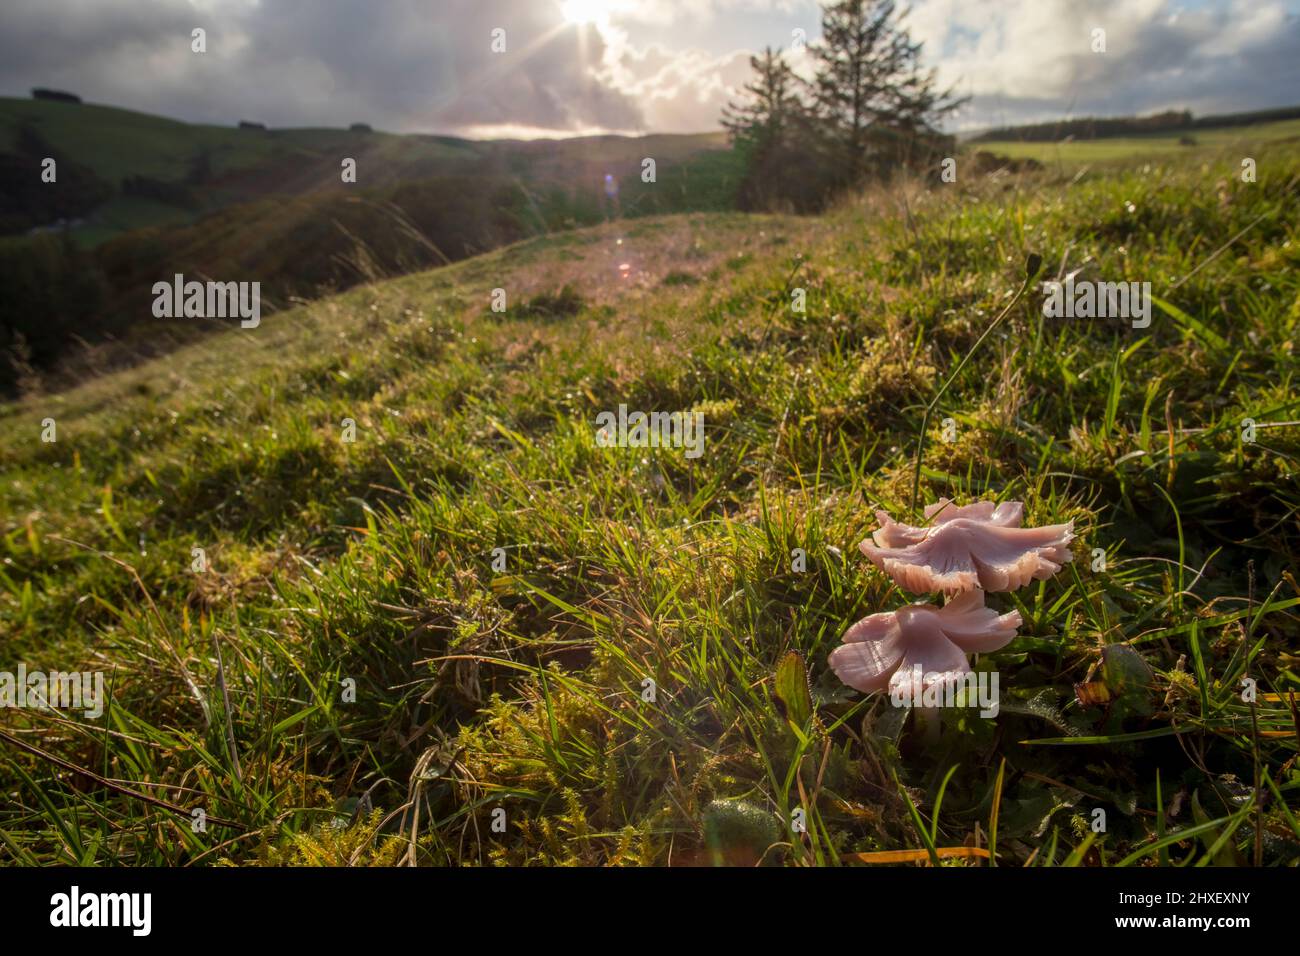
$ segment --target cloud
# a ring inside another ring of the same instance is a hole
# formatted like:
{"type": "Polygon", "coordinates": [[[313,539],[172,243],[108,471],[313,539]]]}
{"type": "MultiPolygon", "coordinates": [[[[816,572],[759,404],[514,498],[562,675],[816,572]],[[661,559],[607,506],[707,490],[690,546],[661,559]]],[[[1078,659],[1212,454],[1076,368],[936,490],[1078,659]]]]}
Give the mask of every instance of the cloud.
{"type": "Polygon", "coordinates": [[[1242,0],[1191,7],[1160,0],[918,0],[910,21],[915,35],[926,42],[926,55],[939,69],[942,80],[975,97],[957,124],[967,126],[1048,119],[1068,115],[1120,115],[1186,107],[1198,113],[1242,110],[1294,104],[1300,84],[1300,21],[1280,0],[1242,0]],[[1093,52],[1093,30],[1105,30],[1106,52],[1093,52]]]}
{"type": "Polygon", "coordinates": [[[723,108],[750,76],[749,52],[742,50],[716,55],[694,48],[672,51],[657,42],[640,49],[629,42],[627,33],[613,27],[608,33],[609,45],[604,64],[598,74],[601,80],[634,100],[645,116],[647,129],[662,132],[698,132],[716,128],[723,108]]]}
{"type": "Polygon", "coordinates": [[[591,69],[603,60],[604,44],[598,32],[563,24],[557,4],[542,0],[440,0],[435,5],[412,0],[280,0],[266,4],[217,0],[199,6],[155,0],[6,0],[5,28],[0,37],[0,90],[19,96],[36,84],[70,89],[87,99],[200,121],[228,124],[241,117],[278,125],[344,125],[355,120],[394,130],[441,130],[514,123],[562,132],[591,128],[632,129],[646,125],[637,103],[595,78],[591,69]],[[190,51],[190,31],[196,26],[207,30],[207,54],[190,51]],[[490,45],[494,28],[505,29],[506,52],[494,54],[490,45]]]}
{"type": "Polygon", "coordinates": [[[711,21],[733,16],[770,12],[784,14],[792,14],[810,7],[809,0],[611,0],[610,9],[614,18],[628,23],[669,25],[692,21],[711,21]]]}
{"type": "MultiPolygon", "coordinates": [[[[765,45],[789,47],[792,27],[806,28],[815,41],[819,21],[813,0],[607,0],[608,16],[597,26],[565,24],[559,0],[118,0],[5,0],[4,29],[0,36],[0,92],[22,96],[34,85],[71,89],[87,99],[202,122],[229,124],[243,118],[281,126],[368,124],[402,132],[568,134],[598,131],[697,131],[717,128],[720,111],[750,77],[748,57],[765,45]],[[208,53],[190,52],[190,31],[200,25],[208,31],[208,53]],[[491,52],[491,30],[506,30],[506,53],[491,52]]],[[[952,124],[957,128],[1086,114],[1123,114],[1185,107],[1201,113],[1290,105],[1300,87],[1300,20],[1283,0],[915,0],[910,24],[942,78],[975,99],[952,124]],[[1106,30],[1107,52],[1091,52],[1093,29],[1106,30]]]]}
{"type": "MultiPolygon", "coordinates": [[[[1175,0],[916,0],[908,22],[916,38],[925,41],[925,62],[938,70],[939,82],[973,98],[949,124],[955,129],[1051,119],[1067,115],[1119,115],[1185,108],[1201,114],[1294,105],[1300,86],[1300,19],[1280,0],[1228,0],[1185,6],[1175,0]],[[1106,52],[1092,52],[1095,29],[1105,30],[1106,52]]],[[[637,100],[651,128],[669,131],[698,130],[715,127],[722,108],[751,77],[747,49],[716,54],[688,45],[673,49],[664,41],[638,45],[642,23],[673,24],[685,39],[697,37],[687,27],[709,20],[715,33],[758,11],[799,14],[799,21],[817,23],[806,2],[794,0],[644,0],[633,9],[614,14],[601,79],[637,100]]],[[[789,46],[788,20],[772,20],[771,45],[789,46]]],[[[809,74],[810,57],[791,57],[800,75],[809,74]]]]}

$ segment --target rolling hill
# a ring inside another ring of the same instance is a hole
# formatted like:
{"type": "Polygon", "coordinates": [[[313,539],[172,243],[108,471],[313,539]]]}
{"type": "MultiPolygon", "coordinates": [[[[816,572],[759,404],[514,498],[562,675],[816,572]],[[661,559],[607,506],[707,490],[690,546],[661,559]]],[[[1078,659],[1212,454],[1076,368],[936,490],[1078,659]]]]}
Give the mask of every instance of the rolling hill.
{"type": "Polygon", "coordinates": [[[395,135],[365,130],[223,128],[188,124],[108,107],[43,100],[0,99],[0,222],[12,236],[0,239],[0,355],[0,393],[45,374],[45,388],[168,350],[211,328],[155,323],[150,312],[153,283],[176,274],[261,283],[265,307],[273,309],[372,280],[465,258],[521,239],[621,216],[730,208],[739,169],[721,134],[587,137],[567,140],[478,142],[439,136],[395,135]],[[40,182],[41,161],[48,155],[59,163],[58,186],[40,182]],[[641,179],[646,157],[656,162],[654,183],[641,179]],[[356,182],[343,182],[343,163],[355,160],[356,182]]]}
{"type": "Polygon", "coordinates": [[[621,181],[639,171],[644,156],[670,167],[726,145],[723,134],[582,137],[539,141],[476,141],[436,135],[400,135],[369,130],[240,128],[193,124],[108,106],[0,97],[0,154],[18,151],[23,129],[30,129],[52,152],[84,166],[114,192],[110,201],[88,212],[85,223],[73,231],[81,242],[92,245],[136,228],[186,222],[231,205],[272,197],[283,198],[327,190],[342,193],[340,162],[346,156],[358,161],[358,187],[377,188],[439,176],[476,173],[515,178],[538,190],[557,186],[594,199],[603,198],[604,176],[609,174],[621,181]],[[123,186],[136,178],[189,190],[190,207],[123,193],[123,186]]]}

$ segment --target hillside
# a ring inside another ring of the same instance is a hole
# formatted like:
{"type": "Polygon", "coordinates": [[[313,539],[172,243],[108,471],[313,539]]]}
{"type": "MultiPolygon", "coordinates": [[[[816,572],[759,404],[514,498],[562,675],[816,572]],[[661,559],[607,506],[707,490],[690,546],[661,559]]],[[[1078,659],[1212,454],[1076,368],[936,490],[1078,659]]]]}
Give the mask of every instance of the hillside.
{"type": "Polygon", "coordinates": [[[211,326],[158,324],[151,315],[154,282],[179,274],[259,283],[267,311],[363,282],[418,271],[550,232],[596,223],[612,216],[730,208],[739,169],[721,134],[590,137],[548,141],[482,141],[352,130],[226,128],[188,124],[108,107],[37,100],[0,99],[0,234],[0,286],[0,395],[34,387],[57,388],[100,371],[161,354],[211,330],[211,326]],[[57,187],[39,180],[43,157],[58,161],[57,187]],[[655,182],[642,182],[642,163],[655,160],[655,182]],[[342,163],[355,160],[355,182],[343,182],[342,163]]]}
{"type": "Polygon", "coordinates": [[[345,156],[357,160],[357,187],[378,188],[440,176],[474,173],[518,177],[537,189],[557,185],[598,199],[606,172],[621,180],[640,170],[641,159],[650,155],[668,167],[726,145],[722,134],[581,137],[539,141],[473,141],[454,137],[330,129],[246,129],[187,123],[115,107],[0,97],[0,154],[19,151],[24,127],[32,129],[52,153],[84,166],[113,192],[109,201],[89,211],[74,233],[83,244],[93,245],[133,229],[182,223],[235,204],[330,190],[341,194],[340,162],[345,156]],[[124,191],[123,184],[132,179],[162,184],[177,190],[176,201],[168,202],[124,191]]]}
{"type": "Polygon", "coordinates": [[[218,864],[873,863],[887,850],[956,865],[1111,865],[1300,860],[1296,716],[1280,696],[1297,689],[1299,490],[1295,345],[1300,313],[1300,156],[1292,145],[1252,143],[1259,181],[1241,182],[1237,155],[1198,150],[1076,175],[1001,175],[930,188],[900,182],[817,218],[708,213],[619,221],[543,238],[293,308],[63,392],[0,406],[0,627],[13,659],[106,674],[112,701],[104,716],[0,709],[0,856],[22,863],[218,864]],[[1024,500],[1027,525],[1075,522],[1075,561],[1052,580],[989,600],[1024,617],[1018,638],[979,662],[1003,678],[999,717],[951,716],[934,735],[885,700],[840,685],[825,660],[852,621],[911,602],[858,553],[880,510],[904,518],[938,497],[1024,500]],[[1039,281],[1072,273],[1153,283],[1151,326],[1044,317],[1039,281]],[[704,450],[598,447],[595,417],[620,407],[705,414],[704,450]],[[1242,677],[1258,680],[1259,700],[1242,702],[1242,677]],[[507,312],[489,310],[496,288],[507,290],[507,312]],[[1258,440],[1242,441],[1244,418],[1259,423],[1258,440]]]}

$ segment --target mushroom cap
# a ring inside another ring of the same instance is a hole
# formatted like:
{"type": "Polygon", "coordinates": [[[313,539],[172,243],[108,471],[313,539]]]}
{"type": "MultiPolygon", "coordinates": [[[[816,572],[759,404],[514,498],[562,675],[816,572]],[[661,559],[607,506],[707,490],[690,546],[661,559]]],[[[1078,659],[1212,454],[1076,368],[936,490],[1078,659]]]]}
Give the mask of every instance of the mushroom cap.
{"type": "MultiPolygon", "coordinates": [[[[1019,502],[1004,502],[995,506],[994,502],[983,501],[964,506],[957,506],[946,498],[940,498],[937,502],[924,508],[924,517],[932,521],[935,526],[957,519],[970,519],[1007,527],[1020,527],[1023,516],[1023,504],[1019,502]]],[[[901,548],[921,542],[932,528],[917,527],[894,521],[885,511],[876,511],[875,515],[882,525],[872,536],[876,545],[882,548],[901,548]]]]}
{"type": "Polygon", "coordinates": [[[928,527],[919,527],[893,521],[885,512],[876,512],[882,526],[860,545],[865,556],[905,589],[914,593],[942,592],[952,594],[978,588],[993,592],[1014,590],[1033,581],[1052,577],[1074,556],[1067,546],[1073,539],[1073,522],[1036,528],[1020,528],[1024,508],[1021,502],[979,502],[965,506],[955,506],[947,499],[925,508],[925,515],[933,521],[928,527]]]}
{"type": "MultiPolygon", "coordinates": [[[[920,664],[924,686],[956,679],[970,670],[966,654],[997,650],[1013,640],[1022,621],[1018,610],[1001,615],[985,606],[983,591],[973,590],[954,598],[942,607],[926,604],[907,606],[896,611],[873,614],[852,625],[829,656],[830,667],[845,684],[865,693],[887,689],[892,693],[914,679],[914,668],[920,664]]],[[[922,692],[925,687],[913,687],[914,692],[922,692]]]]}
{"type": "Polygon", "coordinates": [[[963,506],[954,505],[949,498],[940,498],[937,502],[925,507],[924,516],[928,519],[932,519],[936,524],[959,518],[982,520],[1007,527],[1020,527],[1023,518],[1024,504],[1018,501],[1009,501],[996,504],[989,501],[982,501],[963,506]]]}

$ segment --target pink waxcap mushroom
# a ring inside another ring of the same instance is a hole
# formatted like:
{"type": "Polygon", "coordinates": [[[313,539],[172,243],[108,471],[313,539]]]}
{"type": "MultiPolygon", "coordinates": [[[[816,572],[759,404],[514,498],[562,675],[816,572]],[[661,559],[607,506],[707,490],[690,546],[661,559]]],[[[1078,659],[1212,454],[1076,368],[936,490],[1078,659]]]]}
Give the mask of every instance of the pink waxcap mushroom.
{"type": "Polygon", "coordinates": [[[945,498],[924,510],[932,524],[923,528],[893,521],[885,512],[876,512],[882,527],[860,545],[864,555],[906,590],[915,593],[943,592],[950,594],[978,588],[988,591],[1009,591],[1055,575],[1073,556],[1067,545],[1073,540],[1072,523],[1034,528],[1020,528],[1024,506],[1019,502],[981,502],[957,507],[945,498]]]}
{"type": "MultiPolygon", "coordinates": [[[[914,684],[918,664],[925,686],[957,679],[970,670],[966,655],[997,650],[1012,640],[1023,620],[1017,610],[1001,615],[985,606],[983,591],[972,590],[952,599],[942,607],[926,604],[908,606],[893,612],[873,614],[853,624],[843,636],[842,644],[829,654],[829,664],[842,682],[865,693],[888,689],[894,694],[906,683],[914,684]]],[[[912,687],[913,694],[921,694],[925,687],[912,687]]]]}

